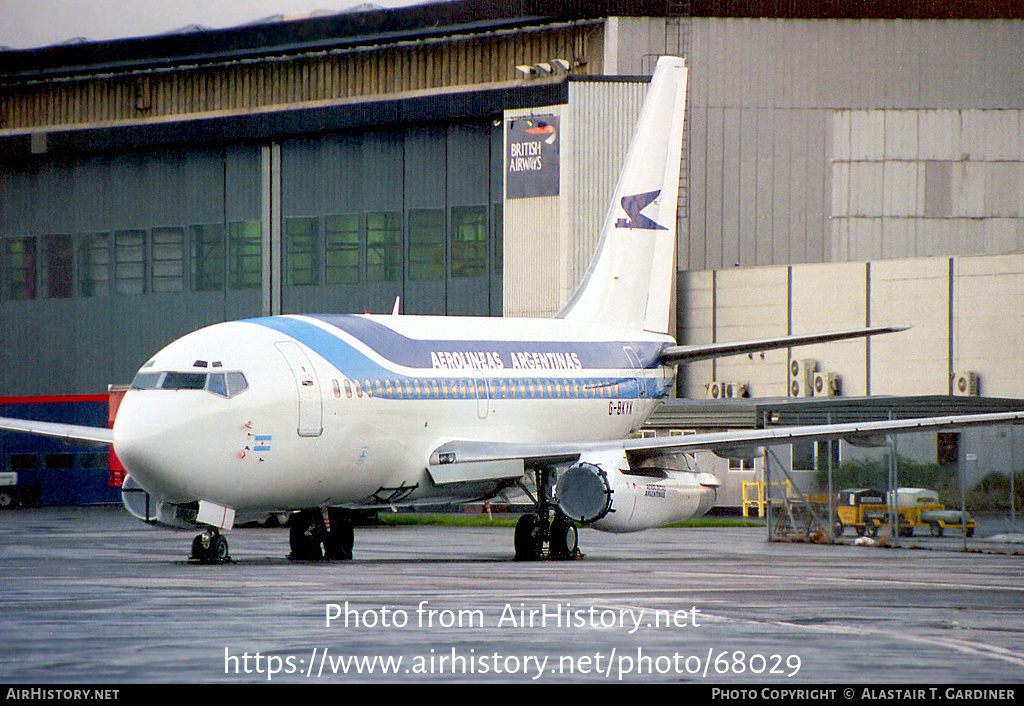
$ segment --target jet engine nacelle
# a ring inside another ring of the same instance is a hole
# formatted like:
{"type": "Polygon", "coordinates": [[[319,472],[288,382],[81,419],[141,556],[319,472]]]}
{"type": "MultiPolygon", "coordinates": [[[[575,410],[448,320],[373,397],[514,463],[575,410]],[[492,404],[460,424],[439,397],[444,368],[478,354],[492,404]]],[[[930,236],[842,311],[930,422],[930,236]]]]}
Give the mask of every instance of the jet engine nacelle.
{"type": "Polygon", "coordinates": [[[560,511],[575,522],[604,531],[621,533],[639,531],[682,521],[706,513],[715,501],[718,482],[714,475],[698,471],[691,456],[681,460],[679,454],[648,459],[641,465],[631,468],[623,449],[600,457],[582,460],[559,474],[554,491],[554,500],[560,511]]]}

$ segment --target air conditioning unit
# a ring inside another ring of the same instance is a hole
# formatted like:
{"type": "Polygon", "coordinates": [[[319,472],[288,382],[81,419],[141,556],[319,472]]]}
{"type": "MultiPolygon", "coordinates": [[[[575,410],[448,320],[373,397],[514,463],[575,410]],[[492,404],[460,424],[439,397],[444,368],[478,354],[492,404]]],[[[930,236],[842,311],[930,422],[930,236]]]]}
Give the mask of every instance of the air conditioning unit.
{"type": "Polygon", "coordinates": [[[725,398],[741,398],[746,396],[746,384],[738,382],[728,382],[724,384],[725,398]]]}
{"type": "Polygon", "coordinates": [[[814,374],[817,370],[817,361],[812,359],[794,359],[790,361],[789,370],[789,395],[795,397],[806,397],[813,395],[814,374]]]}
{"type": "Polygon", "coordinates": [[[832,373],[819,372],[814,374],[813,383],[813,396],[837,396],[841,395],[841,379],[839,375],[832,373]]]}
{"type": "Polygon", "coordinates": [[[969,371],[955,373],[953,383],[953,396],[978,396],[980,393],[980,379],[977,373],[969,371]]]}
{"type": "Polygon", "coordinates": [[[734,382],[712,381],[706,385],[707,397],[710,399],[721,399],[740,398],[746,396],[746,383],[734,382]]]}

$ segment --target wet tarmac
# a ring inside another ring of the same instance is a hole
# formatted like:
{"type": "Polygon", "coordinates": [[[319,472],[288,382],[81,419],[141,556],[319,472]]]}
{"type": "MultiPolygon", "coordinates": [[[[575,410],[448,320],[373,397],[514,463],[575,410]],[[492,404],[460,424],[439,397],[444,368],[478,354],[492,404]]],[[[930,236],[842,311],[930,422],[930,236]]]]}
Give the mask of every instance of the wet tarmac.
{"type": "Polygon", "coordinates": [[[356,557],[350,562],[294,562],[286,559],[287,529],[239,528],[229,534],[232,563],[216,566],[189,564],[186,559],[193,534],[145,526],[115,507],[16,510],[0,512],[0,681],[9,684],[260,682],[285,683],[352,682],[669,682],[761,685],[784,688],[809,682],[840,689],[846,684],[1019,684],[1024,674],[1024,557],[1013,552],[1019,545],[973,540],[970,551],[955,551],[962,537],[902,539],[904,549],[766,542],[764,528],[662,529],[623,536],[582,530],[579,543],[586,556],[577,562],[513,562],[512,529],[493,527],[369,527],[356,529],[356,557]]]}

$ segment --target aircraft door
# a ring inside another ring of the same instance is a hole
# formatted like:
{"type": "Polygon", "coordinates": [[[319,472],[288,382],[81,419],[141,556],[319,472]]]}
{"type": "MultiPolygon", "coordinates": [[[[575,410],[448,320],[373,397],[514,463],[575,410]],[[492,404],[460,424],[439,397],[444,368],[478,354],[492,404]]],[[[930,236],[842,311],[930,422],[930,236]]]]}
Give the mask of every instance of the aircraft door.
{"type": "Polygon", "coordinates": [[[486,419],[489,412],[489,396],[488,382],[479,368],[473,368],[474,377],[472,382],[477,402],[477,411],[479,419],[486,419]]]}
{"type": "Polygon", "coordinates": [[[322,397],[319,383],[312,365],[302,348],[294,342],[284,341],[275,344],[286,360],[294,377],[298,399],[298,419],[297,434],[303,437],[319,437],[323,432],[322,418],[322,397]]]}

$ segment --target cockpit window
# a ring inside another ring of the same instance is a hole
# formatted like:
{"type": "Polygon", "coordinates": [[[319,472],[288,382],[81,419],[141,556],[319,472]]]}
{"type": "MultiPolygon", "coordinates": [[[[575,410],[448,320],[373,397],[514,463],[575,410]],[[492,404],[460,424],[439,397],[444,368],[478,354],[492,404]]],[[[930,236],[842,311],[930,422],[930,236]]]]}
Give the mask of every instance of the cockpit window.
{"type": "Polygon", "coordinates": [[[226,397],[228,396],[226,383],[224,373],[215,373],[209,375],[206,384],[206,389],[215,394],[226,397]]]}
{"type": "Polygon", "coordinates": [[[204,373],[167,372],[160,386],[163,389],[171,389],[175,390],[184,389],[204,389],[208,375],[204,373]]]}
{"type": "Polygon", "coordinates": [[[233,397],[248,389],[248,384],[244,374],[240,372],[224,372],[208,373],[164,371],[160,372],[141,372],[137,374],[132,384],[132,389],[149,390],[159,389],[164,390],[205,390],[216,395],[227,398],[233,397]]]}
{"type": "Polygon", "coordinates": [[[239,372],[226,372],[227,380],[228,397],[232,397],[244,391],[248,388],[248,383],[243,373],[239,372]]]}
{"type": "Polygon", "coordinates": [[[134,389],[155,389],[159,387],[163,372],[139,372],[136,376],[131,386],[134,389]]]}

